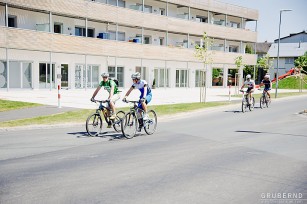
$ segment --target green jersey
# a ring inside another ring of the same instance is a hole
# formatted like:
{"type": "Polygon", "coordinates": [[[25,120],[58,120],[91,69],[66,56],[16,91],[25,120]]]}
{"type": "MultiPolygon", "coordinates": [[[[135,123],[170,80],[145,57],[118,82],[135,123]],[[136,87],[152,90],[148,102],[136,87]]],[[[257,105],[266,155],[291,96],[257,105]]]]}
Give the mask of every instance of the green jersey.
{"type": "Polygon", "coordinates": [[[110,94],[111,88],[112,87],[114,87],[114,94],[117,94],[118,92],[118,88],[116,84],[113,80],[109,80],[105,82],[103,81],[101,81],[99,85],[100,87],[104,87],[110,94]]]}

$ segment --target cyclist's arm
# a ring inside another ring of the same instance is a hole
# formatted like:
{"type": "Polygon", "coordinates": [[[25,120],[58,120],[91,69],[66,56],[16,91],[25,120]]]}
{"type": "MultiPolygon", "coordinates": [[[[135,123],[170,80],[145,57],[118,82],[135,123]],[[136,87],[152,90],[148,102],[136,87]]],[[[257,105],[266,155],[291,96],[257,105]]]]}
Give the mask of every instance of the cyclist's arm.
{"type": "Polygon", "coordinates": [[[144,87],[144,92],[143,97],[144,99],[147,95],[147,84],[145,84],[144,87]]]}
{"type": "Polygon", "coordinates": [[[128,95],[129,97],[129,95],[132,91],[134,88],[132,85],[129,90],[127,92],[124,98],[126,98],[128,95]]]}
{"type": "Polygon", "coordinates": [[[109,98],[107,99],[111,100],[112,96],[113,98],[114,92],[114,86],[111,86],[109,96],[109,98]]]}
{"type": "Polygon", "coordinates": [[[92,96],[92,98],[96,98],[95,97],[101,88],[99,85],[94,92],[92,96]]]}

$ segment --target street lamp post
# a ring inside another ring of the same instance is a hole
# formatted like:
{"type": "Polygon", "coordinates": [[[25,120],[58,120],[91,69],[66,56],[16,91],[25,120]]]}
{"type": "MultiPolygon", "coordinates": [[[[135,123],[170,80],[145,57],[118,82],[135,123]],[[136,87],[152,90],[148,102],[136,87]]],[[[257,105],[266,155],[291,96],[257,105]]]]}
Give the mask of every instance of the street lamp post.
{"type": "Polygon", "coordinates": [[[281,22],[282,12],[285,11],[285,12],[288,11],[293,11],[290,9],[283,9],[281,10],[280,11],[279,27],[278,47],[277,56],[277,66],[276,81],[276,87],[275,94],[275,98],[277,98],[278,83],[279,73],[279,56],[280,42],[280,38],[281,22]]]}

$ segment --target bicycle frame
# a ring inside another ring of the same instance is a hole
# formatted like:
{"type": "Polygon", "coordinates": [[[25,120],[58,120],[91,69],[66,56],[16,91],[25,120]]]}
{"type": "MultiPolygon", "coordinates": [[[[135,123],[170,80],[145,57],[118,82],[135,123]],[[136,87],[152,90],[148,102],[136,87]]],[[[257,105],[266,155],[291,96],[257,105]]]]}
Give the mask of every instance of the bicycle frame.
{"type": "Polygon", "coordinates": [[[130,107],[130,113],[133,113],[131,114],[136,115],[137,119],[142,119],[144,114],[144,110],[138,107],[138,105],[139,101],[127,101],[134,104],[132,105],[134,106],[130,107]],[[140,115],[136,113],[141,113],[141,117],[138,116],[140,115]]]}

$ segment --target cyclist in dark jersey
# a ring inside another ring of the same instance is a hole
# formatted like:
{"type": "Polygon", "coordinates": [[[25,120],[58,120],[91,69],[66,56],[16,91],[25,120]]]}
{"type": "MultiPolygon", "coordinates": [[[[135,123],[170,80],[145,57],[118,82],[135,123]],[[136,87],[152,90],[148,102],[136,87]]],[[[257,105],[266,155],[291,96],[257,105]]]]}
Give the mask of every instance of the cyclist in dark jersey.
{"type": "Polygon", "coordinates": [[[260,87],[264,85],[265,87],[264,86],[264,90],[268,95],[270,99],[270,95],[269,91],[271,90],[272,84],[270,78],[270,76],[269,75],[265,75],[264,78],[259,85],[260,87]]]}

